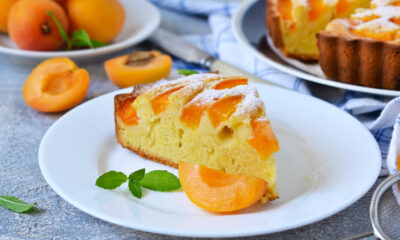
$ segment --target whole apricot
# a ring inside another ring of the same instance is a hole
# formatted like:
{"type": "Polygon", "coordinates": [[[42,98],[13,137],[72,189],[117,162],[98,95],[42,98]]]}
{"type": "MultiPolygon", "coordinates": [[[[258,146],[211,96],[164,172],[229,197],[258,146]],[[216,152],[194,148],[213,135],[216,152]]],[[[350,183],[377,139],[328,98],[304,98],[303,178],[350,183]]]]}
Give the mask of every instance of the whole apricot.
{"type": "Polygon", "coordinates": [[[72,31],[84,29],[89,35],[91,39],[107,43],[113,40],[121,31],[125,20],[125,12],[123,6],[116,0],[68,0],[65,5],[68,13],[71,25],[72,31]]]}
{"type": "Polygon", "coordinates": [[[132,54],[128,55],[121,56],[108,60],[104,63],[105,69],[109,79],[115,84],[120,87],[127,87],[139,84],[147,83],[152,82],[159,80],[168,76],[170,71],[172,67],[172,59],[168,55],[164,55],[157,51],[150,51],[148,52],[133,52],[132,54]]]}
{"type": "Polygon", "coordinates": [[[0,0],[0,32],[7,32],[7,21],[9,12],[14,3],[15,3],[19,0],[0,0]]]}
{"type": "Polygon", "coordinates": [[[69,109],[77,105],[85,98],[89,85],[89,73],[84,69],[79,69],[75,63],[68,58],[62,57],[64,58],[54,58],[46,60],[38,65],[31,73],[28,77],[23,88],[23,97],[26,103],[31,107],[39,111],[46,112],[57,112],[69,109]]]}
{"type": "Polygon", "coordinates": [[[65,30],[68,31],[68,19],[66,14],[62,7],[54,1],[48,0],[21,0],[14,4],[9,13],[8,20],[8,28],[9,34],[12,39],[19,48],[27,50],[46,51],[56,50],[64,41],[54,20],[48,15],[48,11],[52,12],[59,21],[65,30]]]}

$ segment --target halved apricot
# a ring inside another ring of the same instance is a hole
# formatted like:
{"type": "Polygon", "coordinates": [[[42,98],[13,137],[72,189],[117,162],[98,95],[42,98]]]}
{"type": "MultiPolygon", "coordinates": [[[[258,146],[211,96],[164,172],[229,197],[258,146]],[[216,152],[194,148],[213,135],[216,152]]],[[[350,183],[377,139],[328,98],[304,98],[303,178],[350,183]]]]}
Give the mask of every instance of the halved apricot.
{"type": "Polygon", "coordinates": [[[151,103],[153,111],[156,115],[164,111],[165,111],[169,104],[169,96],[173,93],[183,88],[185,86],[179,86],[181,87],[174,88],[163,93],[155,97],[151,100],[151,103]]]}
{"type": "Polygon", "coordinates": [[[277,139],[270,125],[269,120],[261,118],[251,119],[251,124],[253,132],[253,136],[252,136],[247,139],[248,143],[254,147],[262,158],[268,157],[275,152],[279,150],[279,144],[277,139]]]}
{"type": "Polygon", "coordinates": [[[397,158],[397,170],[400,171],[400,154],[397,158]]]}
{"type": "Polygon", "coordinates": [[[0,32],[7,32],[7,21],[9,12],[11,8],[18,0],[0,0],[0,32]]]}
{"type": "Polygon", "coordinates": [[[244,78],[240,79],[231,79],[225,80],[220,82],[214,86],[214,89],[219,90],[226,89],[230,89],[237,86],[242,85],[248,85],[248,80],[244,78]]]}
{"type": "Polygon", "coordinates": [[[119,108],[118,113],[119,118],[126,124],[129,125],[137,125],[139,121],[139,117],[137,115],[136,109],[132,106],[132,102],[133,103],[135,99],[131,98],[129,99],[128,99],[123,102],[122,103],[119,108]]]}
{"type": "Polygon", "coordinates": [[[114,58],[109,60],[104,63],[105,68],[108,78],[115,84],[120,87],[127,87],[139,84],[147,83],[156,81],[167,77],[172,67],[172,59],[167,55],[163,55],[157,51],[151,51],[149,52],[134,52],[130,55],[126,55],[114,58]]]}
{"type": "Polygon", "coordinates": [[[219,100],[212,105],[211,106],[208,111],[209,116],[211,123],[214,128],[218,127],[220,123],[230,118],[230,117],[236,110],[238,104],[242,101],[243,97],[242,95],[238,96],[233,96],[224,98],[219,100]]]}
{"type": "Polygon", "coordinates": [[[260,178],[236,174],[229,174],[196,164],[181,162],[179,164],[179,176],[182,187],[189,199],[196,205],[207,210],[217,212],[231,212],[243,209],[252,205],[262,198],[265,193],[267,186],[267,182],[260,178]]]}
{"type": "Polygon", "coordinates": [[[394,30],[384,31],[376,31],[376,29],[365,28],[359,29],[353,29],[349,29],[354,33],[364,37],[367,37],[379,40],[386,41],[392,41],[396,39],[397,35],[397,30],[393,29],[394,30]]]}
{"type": "Polygon", "coordinates": [[[292,1],[290,0],[278,0],[277,2],[277,6],[278,10],[281,15],[283,19],[287,20],[291,20],[292,18],[292,1]]]}
{"type": "Polygon", "coordinates": [[[69,109],[77,105],[85,98],[89,85],[89,73],[84,69],[79,69],[75,63],[68,58],[63,57],[61,58],[54,58],[46,60],[38,65],[31,73],[28,77],[23,88],[23,97],[26,103],[33,108],[39,111],[46,112],[57,112],[69,109]]]}

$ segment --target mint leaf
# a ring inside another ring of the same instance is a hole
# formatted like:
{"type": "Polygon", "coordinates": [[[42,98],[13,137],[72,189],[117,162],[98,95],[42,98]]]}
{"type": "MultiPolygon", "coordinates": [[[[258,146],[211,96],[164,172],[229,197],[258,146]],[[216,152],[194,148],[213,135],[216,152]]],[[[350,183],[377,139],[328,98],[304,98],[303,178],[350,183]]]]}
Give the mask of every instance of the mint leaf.
{"type": "Polygon", "coordinates": [[[112,171],[108,171],[110,172],[105,173],[98,178],[95,185],[102,188],[107,189],[114,189],[118,187],[122,184],[128,180],[128,178],[124,173],[120,172],[112,171]]]}
{"type": "Polygon", "coordinates": [[[146,174],[140,182],[140,184],[142,187],[150,189],[150,190],[166,192],[175,190],[180,188],[181,186],[179,179],[173,174],[167,171],[163,170],[155,170],[146,174]]]}
{"type": "Polygon", "coordinates": [[[95,40],[91,40],[91,42],[94,48],[105,46],[106,46],[109,44],[95,40]]]}
{"type": "Polygon", "coordinates": [[[47,10],[47,14],[51,17],[56,24],[59,30],[61,37],[66,41],[67,45],[67,49],[70,50],[72,47],[72,42],[65,31],[62,25],[58,19],[51,11],[47,10]]]}
{"type": "Polygon", "coordinates": [[[130,178],[128,184],[129,189],[133,196],[134,196],[140,199],[142,196],[142,192],[141,187],[139,183],[140,182],[135,181],[130,178]]]}
{"type": "Polygon", "coordinates": [[[185,69],[179,69],[177,70],[178,74],[179,74],[187,76],[195,74],[198,74],[199,72],[193,70],[185,69]]]}
{"type": "Polygon", "coordinates": [[[15,197],[11,196],[0,196],[0,206],[12,211],[19,213],[23,213],[28,211],[37,203],[31,204],[29,204],[15,197]]]}
{"type": "Polygon", "coordinates": [[[82,30],[74,31],[72,35],[72,40],[74,44],[74,46],[81,47],[88,47],[92,48],[94,47],[91,40],[89,36],[85,30],[81,29],[82,30]]]}
{"type": "Polygon", "coordinates": [[[129,177],[130,180],[141,181],[145,175],[145,170],[144,168],[139,170],[138,170],[130,174],[129,177]]]}

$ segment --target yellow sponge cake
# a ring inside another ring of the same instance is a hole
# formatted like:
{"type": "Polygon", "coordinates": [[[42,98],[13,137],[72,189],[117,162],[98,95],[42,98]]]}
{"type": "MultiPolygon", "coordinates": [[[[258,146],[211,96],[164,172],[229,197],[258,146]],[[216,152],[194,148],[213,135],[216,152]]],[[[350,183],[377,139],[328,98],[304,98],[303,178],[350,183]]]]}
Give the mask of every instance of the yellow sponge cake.
{"type": "Polygon", "coordinates": [[[171,81],[162,80],[156,83],[136,86],[131,94],[122,94],[115,96],[115,119],[117,139],[122,146],[154,161],[177,168],[180,162],[195,163],[231,174],[242,174],[261,178],[269,182],[263,201],[272,200],[278,198],[275,181],[276,177],[273,153],[279,150],[278,142],[266,117],[264,104],[258,96],[257,90],[253,87],[248,85],[247,79],[242,76],[231,76],[215,74],[196,74],[171,81]]]}

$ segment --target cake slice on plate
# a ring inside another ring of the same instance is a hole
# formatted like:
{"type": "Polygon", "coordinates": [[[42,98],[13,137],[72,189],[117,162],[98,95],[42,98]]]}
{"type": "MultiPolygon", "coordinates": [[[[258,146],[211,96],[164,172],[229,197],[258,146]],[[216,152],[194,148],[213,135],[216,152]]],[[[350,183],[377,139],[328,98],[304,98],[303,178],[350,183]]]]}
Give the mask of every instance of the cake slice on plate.
{"type": "Polygon", "coordinates": [[[172,81],[163,80],[155,83],[135,86],[131,94],[122,94],[115,96],[115,117],[116,133],[118,141],[122,146],[131,150],[142,156],[157,162],[177,168],[180,162],[195,163],[231,174],[240,174],[262,178],[268,182],[267,189],[262,201],[269,201],[277,198],[275,164],[273,153],[279,150],[278,142],[266,117],[264,104],[259,97],[255,87],[249,86],[247,79],[242,76],[231,76],[215,74],[197,74],[172,81]]]}

